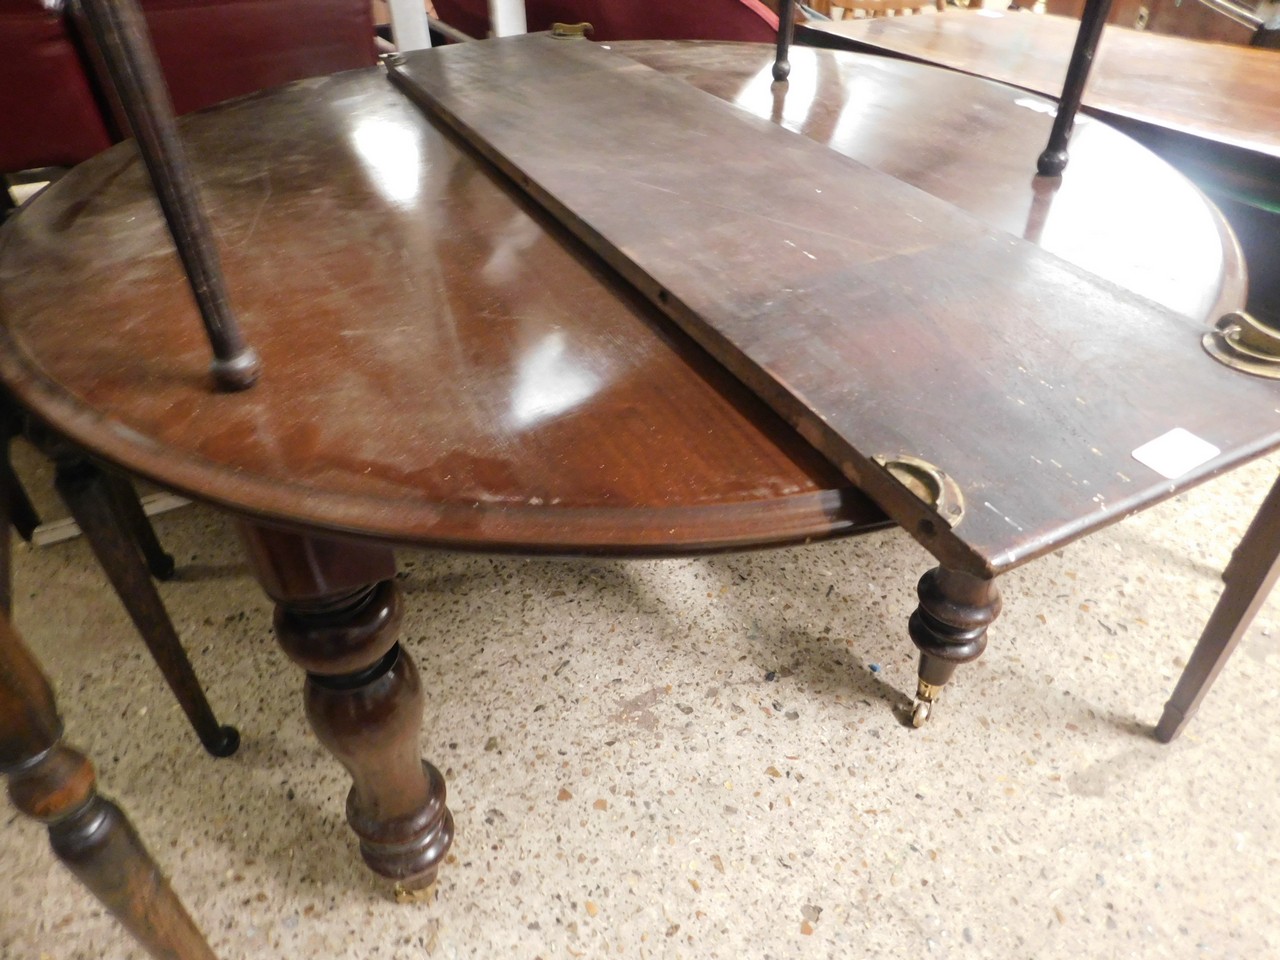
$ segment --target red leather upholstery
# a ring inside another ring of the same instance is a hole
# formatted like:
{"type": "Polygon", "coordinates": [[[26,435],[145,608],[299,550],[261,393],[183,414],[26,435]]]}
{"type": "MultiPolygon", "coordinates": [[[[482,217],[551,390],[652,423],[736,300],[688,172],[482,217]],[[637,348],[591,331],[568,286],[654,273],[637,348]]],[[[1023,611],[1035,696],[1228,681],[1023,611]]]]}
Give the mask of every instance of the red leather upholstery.
{"type": "MultiPolygon", "coordinates": [[[[526,0],[527,25],[531,32],[548,30],[554,22],[574,23],[589,22],[594,28],[591,39],[601,41],[636,39],[693,39],[774,42],[779,19],[759,0],[526,0]]],[[[433,0],[440,19],[474,37],[483,38],[489,35],[488,0],[433,0]]]]}
{"type": "Polygon", "coordinates": [[[61,16],[47,11],[35,0],[0,0],[0,172],[11,172],[39,166],[69,166],[106,148],[111,142],[98,105],[61,16]]]}
{"type": "Polygon", "coordinates": [[[371,65],[376,61],[372,7],[369,0],[141,0],[156,51],[164,71],[176,112],[185,113],[236,96],[299,79],[371,65]]]}
{"type": "MultiPolygon", "coordinates": [[[[176,111],[182,113],[253,91],[299,79],[373,64],[376,60],[370,0],[140,0],[176,111]]],[[[41,0],[0,0],[0,173],[42,166],[70,166],[108,147],[115,124],[102,114],[108,99],[100,94],[65,15],[48,12],[41,0]]]]}

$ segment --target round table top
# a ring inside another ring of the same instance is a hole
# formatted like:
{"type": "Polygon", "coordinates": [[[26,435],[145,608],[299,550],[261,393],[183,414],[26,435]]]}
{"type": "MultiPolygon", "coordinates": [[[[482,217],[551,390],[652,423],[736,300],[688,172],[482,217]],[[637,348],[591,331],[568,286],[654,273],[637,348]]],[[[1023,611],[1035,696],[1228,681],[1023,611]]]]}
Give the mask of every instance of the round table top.
{"type": "MultiPolygon", "coordinates": [[[[90,451],[166,486],[260,519],[395,542],[528,552],[666,554],[800,542],[884,525],[881,512],[769,411],[510,185],[427,119],[374,68],[293,84],[189,116],[181,126],[219,244],[230,294],[246,335],[263,357],[263,379],[244,393],[217,393],[208,375],[209,349],[183,275],[132,144],[123,144],[78,167],[22,209],[0,232],[0,376],[28,409],[90,451]]],[[[1045,102],[1011,88],[910,63],[798,48],[787,88],[770,84],[771,49],[759,45],[646,42],[613,45],[627,55],[801,132],[1118,283],[1198,319],[1210,320],[1243,304],[1242,259],[1217,210],[1167,165],[1120,134],[1083,118],[1073,139],[1071,167],[1059,184],[1032,176],[1052,118],[1045,102]]]]}

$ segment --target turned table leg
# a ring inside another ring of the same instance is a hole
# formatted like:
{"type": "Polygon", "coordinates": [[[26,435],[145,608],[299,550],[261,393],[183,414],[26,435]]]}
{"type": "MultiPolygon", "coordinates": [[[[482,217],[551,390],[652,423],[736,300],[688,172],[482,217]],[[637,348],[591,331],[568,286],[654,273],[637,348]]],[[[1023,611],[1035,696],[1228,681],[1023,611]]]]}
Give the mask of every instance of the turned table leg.
{"type": "Polygon", "coordinates": [[[445,804],[446,786],[439,771],[420,757],[419,737],[424,696],[416,666],[396,640],[402,610],[392,551],[387,547],[300,535],[243,521],[241,528],[252,564],[266,593],[276,604],[275,627],[279,643],[290,658],[307,671],[304,696],[307,717],[320,742],[342,763],[354,781],[347,802],[347,820],[359,839],[363,859],[375,873],[397,881],[397,895],[430,887],[453,838],[453,821],[445,804]]]}
{"type": "Polygon", "coordinates": [[[912,720],[914,727],[922,726],[929,718],[934,703],[958,665],[977,659],[985,649],[987,629],[1000,613],[1001,598],[995,581],[943,567],[938,567],[927,572],[920,580],[917,589],[919,605],[909,619],[909,634],[920,652],[917,695],[912,720]]]}
{"type": "Polygon", "coordinates": [[[0,772],[8,777],[10,797],[20,811],[47,824],[52,848],[59,857],[156,960],[214,960],[213,953],[119,808],[96,792],[96,777],[88,759],[62,743],[62,728],[51,691],[37,664],[5,618],[0,618],[0,772]]]}

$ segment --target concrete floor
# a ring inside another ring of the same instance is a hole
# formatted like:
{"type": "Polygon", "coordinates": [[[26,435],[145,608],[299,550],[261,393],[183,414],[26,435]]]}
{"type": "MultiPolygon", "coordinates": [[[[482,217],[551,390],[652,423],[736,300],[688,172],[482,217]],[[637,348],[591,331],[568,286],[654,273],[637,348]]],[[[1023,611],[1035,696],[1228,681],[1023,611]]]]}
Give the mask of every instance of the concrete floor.
{"type": "MultiPolygon", "coordinates": [[[[1219,591],[1218,574],[1276,472],[1277,461],[1245,469],[1009,575],[987,655],[958,676],[927,729],[905,729],[899,715],[914,687],[914,655],[904,627],[927,556],[900,532],[777,552],[669,562],[539,561],[405,552],[402,565],[409,612],[403,634],[430,690],[423,749],[446,772],[459,835],[433,903],[399,905],[359,865],[341,813],[346,777],[307,732],[299,703],[300,676],[271,641],[270,609],[247,575],[229,523],[211,510],[192,506],[156,521],[182,572],[161,590],[219,714],[243,731],[240,754],[216,761],[202,753],[82,541],[17,553],[16,620],[53,676],[71,740],[95,757],[103,789],[125,806],[222,958],[616,957],[1259,958],[1280,956],[1280,764],[1277,606],[1266,609],[1182,741],[1164,748],[1149,733],[1219,591]]],[[[41,828],[8,812],[0,836],[0,956],[17,960],[98,960],[142,955],[49,854],[41,828]]]]}

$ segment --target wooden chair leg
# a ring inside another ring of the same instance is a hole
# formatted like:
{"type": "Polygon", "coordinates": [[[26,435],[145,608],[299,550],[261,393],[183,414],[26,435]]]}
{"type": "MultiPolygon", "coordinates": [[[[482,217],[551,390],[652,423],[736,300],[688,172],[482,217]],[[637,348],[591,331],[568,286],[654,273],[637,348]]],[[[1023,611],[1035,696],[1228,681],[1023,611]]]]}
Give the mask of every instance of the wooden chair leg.
{"type": "Polygon", "coordinates": [[[1234,553],[1223,574],[1225,588],[1171,697],[1155,730],[1156,739],[1170,743],[1183,731],[1266,599],[1280,575],[1280,479],[1277,479],[1234,553]]]}
{"type": "Polygon", "coordinates": [[[10,796],[18,810],[48,825],[51,844],[57,856],[112,913],[152,956],[161,960],[214,960],[213,952],[141,842],[129,821],[115,804],[97,794],[95,772],[87,758],[62,743],[62,727],[51,690],[36,661],[5,618],[0,618],[0,772],[8,778],[10,796]]]}
{"type": "Polygon", "coordinates": [[[79,455],[65,450],[58,451],[55,483],[169,685],[206,750],[215,756],[230,756],[239,746],[239,735],[234,727],[219,725],[133,540],[128,535],[117,508],[117,503],[99,469],[79,455]]]}
{"type": "Polygon", "coordinates": [[[22,539],[29,542],[41,521],[39,515],[24,488],[14,472],[8,451],[8,446],[5,442],[5,448],[0,457],[0,470],[3,474],[7,493],[6,500],[9,522],[22,539]]]}
{"type": "Polygon", "coordinates": [[[156,536],[154,529],[143,508],[132,482],[124,475],[108,470],[102,473],[103,479],[115,504],[117,513],[135,544],[140,549],[151,575],[159,580],[166,581],[172,578],[175,570],[175,562],[172,556],[166,552],[156,536]]]}
{"type": "Polygon", "coordinates": [[[0,392],[0,511],[4,512],[0,519],[0,615],[8,617],[11,611],[12,593],[11,542],[8,527],[13,526],[28,541],[35,526],[25,529],[32,518],[38,526],[38,518],[12,468],[10,460],[10,443],[20,428],[20,417],[16,408],[5,393],[0,392]]]}

